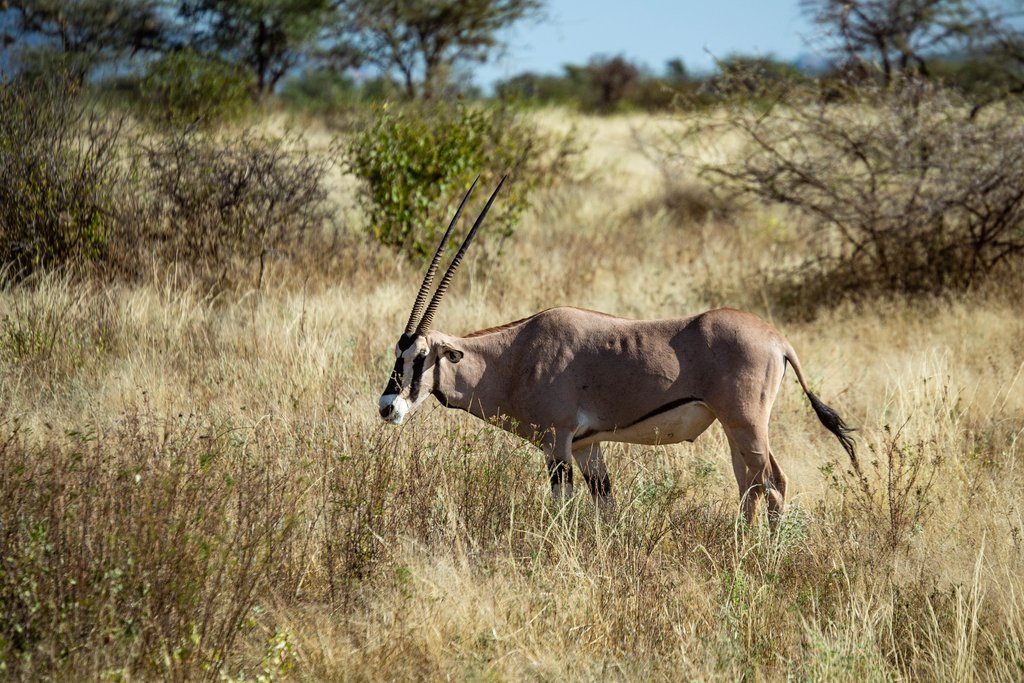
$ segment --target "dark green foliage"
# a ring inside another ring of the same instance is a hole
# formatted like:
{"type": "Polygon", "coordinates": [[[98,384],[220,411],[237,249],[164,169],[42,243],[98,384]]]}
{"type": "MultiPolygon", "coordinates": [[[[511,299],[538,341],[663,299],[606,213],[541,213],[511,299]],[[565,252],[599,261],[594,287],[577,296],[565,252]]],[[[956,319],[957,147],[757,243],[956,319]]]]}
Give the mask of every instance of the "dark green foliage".
{"type": "Polygon", "coordinates": [[[796,83],[806,82],[810,80],[791,64],[777,60],[769,56],[731,55],[718,62],[718,73],[707,81],[704,88],[715,95],[719,99],[733,99],[737,98],[752,99],[763,98],[796,83]]]}
{"type": "Polygon", "coordinates": [[[289,109],[324,118],[337,125],[339,118],[358,118],[367,105],[401,100],[403,96],[400,85],[388,76],[379,76],[357,82],[345,74],[326,68],[311,69],[284,81],[279,96],[282,103],[289,109]]]}
{"type": "Polygon", "coordinates": [[[636,110],[658,112],[680,107],[701,107],[714,104],[736,93],[723,91],[722,85],[727,82],[735,84],[735,74],[745,66],[753,83],[768,82],[777,83],[803,77],[795,66],[766,57],[733,56],[720,63],[720,73],[707,77],[691,78],[681,60],[675,59],[667,61],[663,75],[653,74],[621,56],[611,57],[596,55],[585,65],[569,64],[563,66],[563,75],[550,75],[527,72],[497,83],[495,87],[498,99],[541,104],[552,104],[572,107],[588,113],[609,114],[636,110]]]}
{"type": "Polygon", "coordinates": [[[440,103],[414,106],[382,108],[371,124],[351,141],[345,161],[350,171],[365,182],[359,199],[368,216],[373,237],[414,257],[431,254],[454,206],[478,173],[484,188],[494,187],[501,176],[509,174],[510,180],[488,217],[487,235],[510,235],[534,193],[542,187],[548,187],[567,176],[576,153],[574,135],[544,134],[514,109],[440,103]]]}
{"type": "Polygon", "coordinates": [[[169,28],[166,10],[167,0],[13,0],[0,3],[0,28],[6,31],[0,35],[0,45],[6,48],[8,41],[12,44],[16,71],[24,75],[52,73],[55,66],[70,70],[76,80],[81,81],[98,67],[134,56],[160,50],[165,47],[169,28]]]}
{"type": "Polygon", "coordinates": [[[251,93],[254,83],[253,75],[242,67],[223,62],[215,57],[205,56],[188,48],[169,53],[150,64],[140,86],[140,103],[146,117],[163,125],[178,126],[199,122],[214,124],[236,119],[251,107],[251,93]]]}
{"type": "Polygon", "coordinates": [[[335,113],[356,103],[361,95],[352,79],[335,71],[326,69],[307,70],[300,75],[285,81],[282,86],[280,96],[283,103],[290,108],[321,116],[335,113]]]}
{"type": "Polygon", "coordinates": [[[1006,93],[1020,95],[1024,90],[1024,58],[1016,68],[1009,64],[1006,55],[993,52],[984,52],[956,58],[936,59],[930,62],[930,73],[934,79],[956,89],[971,101],[982,102],[994,99],[1006,93]]]}
{"type": "Polygon", "coordinates": [[[86,263],[100,258],[105,254],[115,200],[114,189],[121,176],[116,164],[118,125],[98,120],[79,95],[78,87],[64,77],[33,81],[17,80],[0,89],[0,268],[8,278],[21,279],[39,270],[86,263]]]}
{"type": "Polygon", "coordinates": [[[567,66],[565,75],[551,75],[528,72],[517,75],[507,80],[498,82],[495,86],[497,97],[503,101],[517,101],[541,104],[559,104],[577,107],[587,96],[588,86],[578,67],[567,66]]]}
{"type": "Polygon", "coordinates": [[[280,79],[312,52],[314,44],[326,26],[335,21],[337,16],[330,0],[186,0],[180,4],[180,16],[192,26],[195,33],[192,42],[201,46],[200,51],[249,70],[253,78],[256,93],[260,95],[272,94],[280,79]]]}

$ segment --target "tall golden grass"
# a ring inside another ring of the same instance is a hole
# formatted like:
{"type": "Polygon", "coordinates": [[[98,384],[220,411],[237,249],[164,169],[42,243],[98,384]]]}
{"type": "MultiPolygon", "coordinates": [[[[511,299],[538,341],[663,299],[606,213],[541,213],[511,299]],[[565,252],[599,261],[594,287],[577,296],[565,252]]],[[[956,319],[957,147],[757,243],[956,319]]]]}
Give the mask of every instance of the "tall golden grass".
{"type": "MultiPolygon", "coordinates": [[[[632,119],[579,122],[592,138],[587,179],[544,199],[511,241],[475,250],[439,312],[437,327],[456,334],[522,317],[550,305],[574,304],[632,317],[678,316],[723,304],[750,308],[778,324],[794,344],[815,390],[855,426],[869,485],[865,491],[846,472],[846,455],[816,419],[792,379],[787,379],[773,415],[772,445],[791,481],[790,507],[777,533],[737,527],[738,502],[724,438],[716,425],[691,446],[612,445],[606,450],[620,504],[613,515],[598,516],[588,498],[553,506],[539,450],[470,417],[431,404],[400,429],[381,424],[374,407],[419,279],[418,268],[355,238],[346,240],[331,278],[271,263],[258,290],[211,297],[165,272],[144,285],[102,287],[54,276],[0,292],[0,674],[11,678],[338,680],[506,679],[1013,680],[1024,677],[1024,604],[1021,440],[1024,435],[1024,323],[1017,300],[995,291],[939,300],[887,300],[835,309],[810,323],[778,321],[755,276],[769,264],[798,259],[806,250],[785,217],[766,206],[721,219],[683,219],[657,171],[633,148],[632,119]]],[[[352,180],[339,178],[338,195],[348,193],[352,180]]]]}

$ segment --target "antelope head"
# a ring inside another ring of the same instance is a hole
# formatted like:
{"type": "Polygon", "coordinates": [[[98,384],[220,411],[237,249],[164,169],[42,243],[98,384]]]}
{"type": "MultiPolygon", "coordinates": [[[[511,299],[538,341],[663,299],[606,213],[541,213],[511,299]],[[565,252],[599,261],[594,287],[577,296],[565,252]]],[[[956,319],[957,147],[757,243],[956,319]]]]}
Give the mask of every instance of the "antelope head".
{"type": "Polygon", "coordinates": [[[452,261],[428,304],[426,303],[437,268],[453,231],[469,198],[478,182],[479,176],[466,193],[436,250],[415,300],[409,320],[395,347],[395,365],[385,389],[378,402],[379,412],[384,421],[398,425],[432,393],[438,389],[433,385],[439,375],[437,365],[443,363],[458,363],[462,358],[462,352],[445,343],[439,336],[429,334],[435,313],[465,253],[507,177],[496,187],[452,261]]]}

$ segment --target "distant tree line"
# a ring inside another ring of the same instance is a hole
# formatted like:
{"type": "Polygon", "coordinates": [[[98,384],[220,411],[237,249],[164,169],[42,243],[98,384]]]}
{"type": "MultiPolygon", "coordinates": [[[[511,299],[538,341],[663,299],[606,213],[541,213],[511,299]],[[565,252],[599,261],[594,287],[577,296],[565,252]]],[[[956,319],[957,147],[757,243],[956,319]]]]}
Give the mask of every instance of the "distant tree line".
{"type": "MultiPolygon", "coordinates": [[[[243,90],[250,100],[274,93],[307,108],[328,110],[359,100],[431,99],[453,92],[478,96],[467,76],[473,65],[489,61],[502,50],[509,26],[543,17],[545,0],[3,0],[0,4],[0,68],[9,75],[63,69],[83,81],[101,81],[163,94],[209,88],[218,92],[243,90]]],[[[712,103],[743,82],[783,84],[795,80],[861,77],[886,83],[905,77],[939,80],[973,97],[979,107],[1008,95],[1024,94],[1023,2],[1014,0],[802,0],[802,12],[820,27],[829,67],[814,73],[768,56],[728,55],[711,74],[692,74],[679,59],[669,60],[659,74],[620,55],[596,55],[584,64],[566,64],[560,74],[522,73],[496,84],[496,95],[526,101],[574,106],[586,111],[659,110],[685,103],[712,103]]]]}
{"type": "Polygon", "coordinates": [[[817,80],[828,93],[830,83],[856,81],[887,86],[899,79],[921,79],[939,82],[970,97],[980,107],[1009,95],[1024,95],[1024,1],[978,2],[967,0],[802,0],[801,9],[821,30],[821,45],[829,58],[812,69],[766,56],[731,54],[718,61],[714,73],[699,75],[690,73],[679,59],[669,61],[660,75],[618,56],[596,56],[584,65],[565,65],[560,75],[522,73],[496,85],[499,94],[545,103],[572,104],[586,110],[661,109],[687,104],[710,104],[738,94],[762,93],[778,85],[817,80]]]}
{"type": "Polygon", "coordinates": [[[561,75],[523,73],[496,84],[496,94],[501,97],[543,104],[569,105],[588,112],[603,113],[633,110],[658,111],[684,106],[712,104],[731,94],[738,79],[723,79],[724,74],[748,73],[747,78],[760,84],[806,81],[812,76],[795,65],[767,56],[730,55],[719,61],[715,72],[708,74],[691,74],[679,58],[669,60],[660,75],[621,56],[595,55],[584,65],[566,64],[561,75]]]}
{"type": "Polygon", "coordinates": [[[166,56],[187,51],[201,62],[217,62],[246,76],[254,98],[273,93],[286,76],[310,70],[341,72],[371,64],[407,98],[433,98],[449,84],[453,73],[463,65],[487,61],[501,47],[500,30],[541,13],[543,0],[4,0],[0,5],[0,65],[10,72],[28,73],[59,68],[73,73],[78,79],[144,74],[166,56]]]}

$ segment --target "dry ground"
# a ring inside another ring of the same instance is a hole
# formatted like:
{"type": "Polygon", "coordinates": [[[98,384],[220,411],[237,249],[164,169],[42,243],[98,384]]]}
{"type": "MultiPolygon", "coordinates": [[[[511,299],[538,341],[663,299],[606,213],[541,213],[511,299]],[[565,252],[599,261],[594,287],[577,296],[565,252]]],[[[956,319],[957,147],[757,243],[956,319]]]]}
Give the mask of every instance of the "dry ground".
{"type": "Polygon", "coordinates": [[[591,142],[588,180],[547,196],[500,253],[493,242],[471,254],[435,326],[459,334],[567,303],[634,317],[679,316],[722,304],[751,308],[777,324],[795,345],[814,390],[853,424],[871,488],[865,492],[846,473],[846,455],[818,422],[789,374],[773,414],[773,447],[791,480],[790,508],[778,534],[736,528],[737,501],[723,435],[715,425],[696,444],[667,447],[612,446],[607,452],[620,503],[613,517],[599,519],[587,498],[558,509],[550,503],[540,451],[463,414],[447,413],[433,402],[401,429],[381,425],[374,408],[419,280],[419,269],[357,239],[343,242],[344,273],[333,280],[272,265],[261,290],[210,299],[165,274],[142,286],[105,288],[56,278],[0,292],[0,670],[15,678],[342,680],[445,679],[1012,680],[1024,677],[1023,515],[1024,327],[1019,301],[999,295],[841,307],[807,324],[779,320],[751,277],[764,266],[798,258],[804,249],[787,219],[763,207],[724,221],[681,215],[667,196],[656,168],[633,148],[635,118],[579,122],[591,142]]]}

